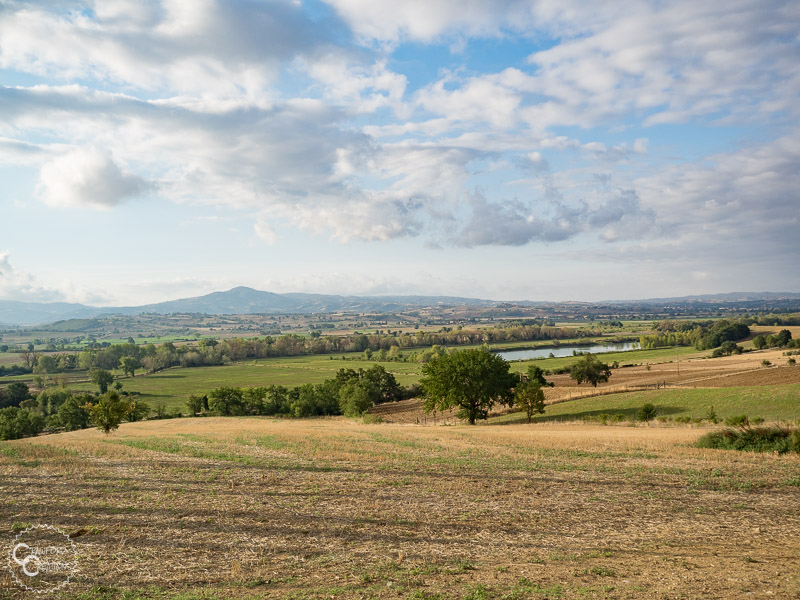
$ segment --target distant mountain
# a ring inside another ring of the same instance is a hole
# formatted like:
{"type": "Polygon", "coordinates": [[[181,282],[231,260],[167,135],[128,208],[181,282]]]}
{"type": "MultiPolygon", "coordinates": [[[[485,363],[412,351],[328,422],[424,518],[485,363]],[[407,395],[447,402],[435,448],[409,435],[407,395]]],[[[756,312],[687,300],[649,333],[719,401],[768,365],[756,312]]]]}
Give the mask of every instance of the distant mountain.
{"type": "Polygon", "coordinates": [[[63,320],[77,318],[90,318],[103,313],[106,309],[71,303],[43,303],[0,300],[0,323],[5,325],[36,324],[48,323],[63,320]]]}
{"type": "Polygon", "coordinates": [[[145,313],[168,314],[177,313],[230,314],[296,314],[342,312],[392,312],[424,307],[451,306],[492,306],[496,302],[469,298],[434,296],[402,296],[370,297],[293,293],[282,294],[260,291],[246,287],[237,287],[224,292],[216,292],[202,296],[132,307],[95,307],[78,304],[56,303],[40,303],[0,300],[0,322],[9,325],[38,325],[67,319],[90,318],[102,315],[119,314],[129,315],[145,313]]]}
{"type": "Polygon", "coordinates": [[[732,292],[726,293],[695,295],[678,297],[660,298],[651,298],[644,300],[625,300],[619,302],[630,303],[662,304],[675,303],[726,303],[749,302],[768,301],[791,300],[800,300],[800,293],[778,292],[732,292]]]}
{"type": "MultiPolygon", "coordinates": [[[[471,298],[443,296],[349,296],[295,293],[278,294],[245,287],[238,287],[222,292],[216,292],[201,296],[133,307],[98,307],[67,303],[41,303],[0,300],[0,323],[8,325],[37,325],[71,319],[88,319],[102,315],[120,314],[129,315],[145,313],[167,314],[176,313],[229,314],[300,314],[342,312],[384,313],[397,312],[417,308],[455,306],[488,307],[526,306],[541,305],[553,306],[566,303],[545,303],[528,301],[504,302],[471,298]]],[[[799,301],[799,293],[747,292],[636,300],[615,301],[598,304],[631,304],[662,305],[694,303],[722,303],[799,301]]]]}
{"type": "Polygon", "coordinates": [[[154,312],[160,314],[166,314],[178,312],[191,312],[213,314],[238,314],[319,313],[349,311],[360,312],[390,312],[417,307],[448,306],[492,306],[494,301],[468,298],[431,296],[403,296],[371,297],[294,293],[279,294],[261,291],[246,287],[237,287],[225,292],[216,292],[203,296],[136,307],[119,309],[119,312],[130,313],[154,312]]]}

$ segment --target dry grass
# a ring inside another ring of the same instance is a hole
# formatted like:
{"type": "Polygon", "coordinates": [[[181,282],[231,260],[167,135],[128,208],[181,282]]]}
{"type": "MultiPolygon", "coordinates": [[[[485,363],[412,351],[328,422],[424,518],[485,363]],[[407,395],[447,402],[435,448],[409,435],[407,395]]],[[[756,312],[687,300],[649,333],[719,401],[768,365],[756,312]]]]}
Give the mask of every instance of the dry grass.
{"type": "MultiPolygon", "coordinates": [[[[800,492],[800,458],[695,449],[688,445],[703,433],[697,429],[566,425],[417,427],[361,424],[339,419],[304,421],[206,418],[127,424],[109,438],[90,430],[0,444],[0,525],[10,541],[12,524],[44,522],[78,533],[81,573],[64,598],[106,598],[194,598],[285,597],[346,598],[793,598],[800,592],[800,492]]],[[[0,579],[0,596],[25,597],[12,591],[7,579],[0,579]]]]}

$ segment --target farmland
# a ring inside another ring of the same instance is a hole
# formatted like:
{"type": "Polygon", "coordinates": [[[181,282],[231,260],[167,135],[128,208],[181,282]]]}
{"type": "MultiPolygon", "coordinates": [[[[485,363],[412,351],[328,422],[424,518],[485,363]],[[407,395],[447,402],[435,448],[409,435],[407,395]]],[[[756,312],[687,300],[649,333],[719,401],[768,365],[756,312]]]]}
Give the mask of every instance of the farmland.
{"type": "MultiPolygon", "coordinates": [[[[693,443],[716,426],[704,419],[712,406],[719,419],[745,414],[770,421],[797,422],[800,371],[778,348],[716,358],[688,347],[602,354],[603,361],[620,363],[607,384],[578,386],[566,373],[547,375],[556,386],[545,390],[547,409],[529,426],[522,414],[498,407],[487,422],[473,428],[460,423],[451,412],[424,415],[419,398],[373,407],[374,424],[339,417],[302,420],[212,416],[125,423],[110,436],[88,429],[0,443],[0,528],[13,533],[35,523],[52,524],[71,534],[79,550],[80,572],[59,597],[98,600],[265,598],[543,599],[548,598],[735,598],[800,596],[800,516],[800,456],[699,449],[693,443]],[[662,419],[644,425],[633,420],[643,403],[653,403],[662,419]]],[[[420,381],[422,363],[364,360],[364,353],[240,360],[225,365],[170,369],[118,379],[125,391],[139,393],[149,404],[185,412],[185,398],[224,386],[249,387],[323,382],[342,368],[367,369],[380,363],[406,385],[420,381]]],[[[511,369],[522,373],[532,364],[555,372],[578,359],[571,357],[514,362],[511,369]]],[[[5,572],[0,578],[0,599],[25,597],[5,572]]],[[[93,384],[72,380],[69,389],[90,390],[93,384]]]]}
{"type": "Polygon", "coordinates": [[[339,418],[309,421],[214,417],[126,424],[110,437],[91,429],[6,443],[2,446],[0,492],[7,500],[0,509],[4,529],[47,521],[77,535],[82,570],[63,598],[367,598],[695,598],[794,597],[800,590],[800,521],[796,509],[800,500],[800,459],[796,456],[737,454],[691,448],[699,429],[576,425],[417,427],[363,424],[339,418]]]}

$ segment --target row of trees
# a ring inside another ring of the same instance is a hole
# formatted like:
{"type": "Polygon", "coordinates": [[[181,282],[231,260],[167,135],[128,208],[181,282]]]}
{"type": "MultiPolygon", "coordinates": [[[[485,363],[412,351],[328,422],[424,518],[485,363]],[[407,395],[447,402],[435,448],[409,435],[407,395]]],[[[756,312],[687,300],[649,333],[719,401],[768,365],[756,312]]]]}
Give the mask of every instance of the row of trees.
{"type": "Polygon", "coordinates": [[[762,349],[772,347],[800,347],[800,339],[792,339],[792,335],[791,331],[787,329],[783,329],[776,334],[767,336],[763,335],[758,335],[753,338],[754,347],[757,349],[762,349]]]}
{"type": "Polygon", "coordinates": [[[93,425],[108,433],[119,426],[122,421],[137,421],[147,417],[151,411],[150,406],[136,397],[126,397],[113,390],[102,394],[73,394],[65,390],[42,391],[35,399],[29,395],[16,405],[10,405],[0,409],[0,440],[17,439],[37,434],[46,429],[50,430],[61,429],[70,431],[88,428],[93,425]]]}
{"type": "Polygon", "coordinates": [[[640,336],[639,342],[642,349],[653,349],[661,347],[682,346],[694,346],[700,350],[716,348],[726,341],[736,342],[750,335],[750,330],[746,323],[741,321],[718,320],[720,321],[663,321],[654,327],[657,333],[650,335],[640,336]]]}
{"type": "Polygon", "coordinates": [[[206,396],[191,395],[186,403],[191,415],[212,413],[225,416],[250,415],[305,417],[331,415],[359,416],[374,405],[414,396],[417,390],[400,386],[393,375],[378,364],[366,370],[340,369],[334,378],[319,384],[305,384],[292,389],[274,385],[266,387],[247,388],[225,387],[216,389],[206,396]]]}

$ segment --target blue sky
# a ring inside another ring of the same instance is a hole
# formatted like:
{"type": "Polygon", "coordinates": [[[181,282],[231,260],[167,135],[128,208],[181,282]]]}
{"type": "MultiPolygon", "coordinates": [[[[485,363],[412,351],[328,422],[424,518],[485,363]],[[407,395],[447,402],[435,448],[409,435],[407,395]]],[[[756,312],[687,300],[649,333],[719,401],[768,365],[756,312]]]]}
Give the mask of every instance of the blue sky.
{"type": "Polygon", "coordinates": [[[154,302],[246,285],[270,291],[351,294],[446,294],[510,300],[598,300],[737,291],[800,291],[800,201],[800,6],[795,2],[575,2],[568,0],[406,0],[401,4],[367,0],[174,0],[0,1],[0,298],[118,305],[154,302]]]}

